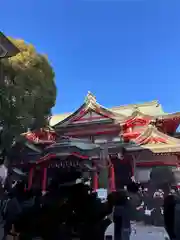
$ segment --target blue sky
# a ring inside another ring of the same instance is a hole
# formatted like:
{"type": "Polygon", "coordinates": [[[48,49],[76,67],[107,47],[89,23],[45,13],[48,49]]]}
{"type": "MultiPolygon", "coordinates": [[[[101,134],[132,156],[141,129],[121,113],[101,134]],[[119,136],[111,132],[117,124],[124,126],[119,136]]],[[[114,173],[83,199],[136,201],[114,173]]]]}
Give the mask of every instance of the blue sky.
{"type": "Polygon", "coordinates": [[[28,42],[32,43],[36,46],[37,50],[48,55],[56,73],[56,82],[58,89],[57,103],[53,111],[55,113],[67,112],[75,110],[83,101],[88,89],[96,95],[98,102],[107,107],[124,104],[148,101],[157,99],[163,104],[165,111],[171,112],[180,111],[180,0],[170,0],[77,0],[9,0],[1,1],[1,8],[0,21],[1,29],[5,34],[24,39],[28,42]]]}

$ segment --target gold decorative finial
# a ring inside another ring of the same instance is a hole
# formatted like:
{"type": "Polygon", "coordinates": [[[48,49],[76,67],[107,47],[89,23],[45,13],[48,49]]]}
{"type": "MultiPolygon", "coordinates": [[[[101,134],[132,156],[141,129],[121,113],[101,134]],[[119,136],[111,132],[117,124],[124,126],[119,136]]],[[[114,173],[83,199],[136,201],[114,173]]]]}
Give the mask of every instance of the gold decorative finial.
{"type": "Polygon", "coordinates": [[[85,99],[86,104],[87,103],[91,103],[89,102],[93,103],[91,102],[95,103],[96,102],[96,98],[95,95],[93,95],[89,90],[85,99]]]}

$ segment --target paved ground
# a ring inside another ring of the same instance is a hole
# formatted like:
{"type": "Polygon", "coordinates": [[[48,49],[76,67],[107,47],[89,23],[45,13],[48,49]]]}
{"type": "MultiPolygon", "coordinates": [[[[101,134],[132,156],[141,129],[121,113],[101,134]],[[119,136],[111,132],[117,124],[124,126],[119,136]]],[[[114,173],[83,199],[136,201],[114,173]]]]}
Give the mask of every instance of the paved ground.
{"type": "MultiPolygon", "coordinates": [[[[164,228],[163,227],[145,226],[143,224],[139,224],[139,223],[137,224],[132,224],[132,229],[131,240],[169,240],[168,236],[164,228]]],[[[106,233],[106,235],[110,235],[113,236],[114,228],[114,224],[111,224],[107,230],[106,233]]]]}
{"type": "MultiPolygon", "coordinates": [[[[169,240],[169,239],[166,232],[163,227],[145,226],[144,226],[141,224],[134,224],[133,223],[132,228],[131,240],[169,240]]],[[[112,223],[107,230],[106,233],[106,235],[110,235],[113,236],[114,229],[114,225],[112,223]]],[[[0,226],[0,240],[2,239],[3,235],[3,229],[1,225],[0,226]]]]}

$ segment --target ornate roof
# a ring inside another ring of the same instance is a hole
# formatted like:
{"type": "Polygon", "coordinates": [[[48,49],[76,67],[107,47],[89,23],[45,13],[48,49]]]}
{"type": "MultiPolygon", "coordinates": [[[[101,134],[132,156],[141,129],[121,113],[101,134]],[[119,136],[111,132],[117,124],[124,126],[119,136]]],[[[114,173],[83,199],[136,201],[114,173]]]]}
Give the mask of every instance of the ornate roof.
{"type": "Polygon", "coordinates": [[[56,132],[52,129],[48,127],[44,128],[42,128],[37,131],[31,131],[25,132],[20,135],[20,140],[22,140],[22,137],[27,140],[34,143],[35,144],[50,144],[55,143],[56,138],[57,136],[56,132]]]}
{"type": "Polygon", "coordinates": [[[156,127],[151,125],[148,125],[144,132],[142,132],[135,140],[134,138],[133,144],[126,147],[125,146],[125,150],[130,151],[136,151],[149,150],[153,152],[154,153],[168,153],[172,152],[173,153],[180,152],[180,139],[179,139],[172,137],[169,136],[159,131],[158,131],[156,127]]]}
{"type": "Polygon", "coordinates": [[[79,119],[89,111],[93,111],[101,115],[109,118],[115,120],[118,118],[122,119],[126,117],[125,116],[121,114],[104,107],[101,105],[96,101],[96,97],[90,92],[89,91],[87,95],[85,98],[84,102],[74,113],[66,114],[62,117],[62,115],[54,116],[51,117],[50,122],[49,121],[50,126],[54,127],[59,124],[63,127],[67,126],[69,123],[79,119]]]}
{"type": "Polygon", "coordinates": [[[85,110],[90,109],[94,111],[100,110],[102,114],[107,114],[114,119],[114,118],[120,120],[118,121],[122,121],[127,117],[134,117],[135,113],[136,112],[140,112],[143,114],[149,113],[150,108],[152,113],[156,113],[159,114],[163,113],[163,111],[161,107],[157,101],[148,102],[140,104],[131,104],[124,106],[114,107],[110,108],[106,108],[101,105],[96,101],[96,97],[90,92],[88,92],[88,93],[83,104],[73,113],[66,113],[55,115],[51,117],[49,123],[51,127],[53,127],[60,123],[60,124],[65,122],[66,121],[67,121],[74,116],[80,111],[84,108],[87,109],[85,110]]]}
{"type": "Polygon", "coordinates": [[[169,136],[159,131],[158,131],[156,127],[152,125],[148,125],[148,126],[143,133],[134,140],[136,142],[134,143],[140,144],[142,145],[151,143],[151,144],[155,143],[170,144],[180,144],[180,140],[176,138],[172,137],[169,136]]]}
{"type": "Polygon", "coordinates": [[[63,138],[61,139],[55,143],[50,145],[45,148],[44,154],[55,154],[58,156],[64,155],[66,153],[70,154],[73,153],[80,153],[81,155],[92,156],[94,155],[99,157],[101,149],[99,145],[93,143],[89,140],[90,141],[74,138],[63,138]]]}
{"type": "Polygon", "coordinates": [[[138,120],[143,125],[151,123],[155,121],[153,116],[143,114],[143,113],[138,110],[136,110],[131,114],[133,115],[128,116],[123,119],[119,119],[117,118],[118,123],[122,126],[126,124],[128,127],[128,125],[132,125],[134,122],[138,120]]]}
{"type": "Polygon", "coordinates": [[[136,119],[142,119],[147,120],[147,123],[156,122],[160,129],[164,127],[164,123],[167,131],[171,132],[175,131],[178,126],[180,122],[180,112],[169,114],[164,112],[161,105],[156,100],[154,101],[137,104],[131,104],[123,106],[108,108],[106,108],[98,103],[95,96],[89,91],[85,98],[84,102],[74,113],[70,113],[55,115],[51,117],[49,123],[51,127],[55,127],[58,125],[62,127],[67,126],[70,122],[75,121],[89,111],[93,111],[114,120],[122,126],[128,122],[132,122],[136,119]],[[171,125],[167,125],[168,122],[171,125]]]}
{"type": "Polygon", "coordinates": [[[133,112],[138,111],[146,115],[153,115],[151,116],[161,115],[165,114],[163,110],[161,105],[157,100],[153,100],[153,101],[143,103],[135,104],[130,104],[122,106],[114,107],[111,108],[113,111],[120,112],[127,116],[129,116],[133,114],[133,112]]]}

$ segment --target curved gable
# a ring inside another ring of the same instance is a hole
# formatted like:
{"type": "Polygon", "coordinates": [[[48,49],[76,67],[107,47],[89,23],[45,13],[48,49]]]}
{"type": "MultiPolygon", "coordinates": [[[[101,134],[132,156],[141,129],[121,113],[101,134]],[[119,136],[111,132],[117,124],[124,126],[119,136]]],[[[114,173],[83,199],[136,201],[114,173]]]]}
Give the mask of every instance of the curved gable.
{"type": "MultiPolygon", "coordinates": [[[[61,121],[56,123],[53,127],[65,127],[70,124],[76,124],[80,122],[83,123],[90,121],[92,122],[95,121],[101,121],[106,120],[104,121],[110,120],[112,121],[117,119],[118,118],[123,119],[126,117],[125,116],[121,114],[117,114],[117,113],[110,110],[102,106],[98,103],[97,104],[96,98],[92,93],[88,92],[84,102],[74,113],[70,114],[62,120],[61,121]]],[[[50,121],[52,122],[52,118],[50,121]]]]}

